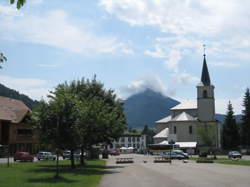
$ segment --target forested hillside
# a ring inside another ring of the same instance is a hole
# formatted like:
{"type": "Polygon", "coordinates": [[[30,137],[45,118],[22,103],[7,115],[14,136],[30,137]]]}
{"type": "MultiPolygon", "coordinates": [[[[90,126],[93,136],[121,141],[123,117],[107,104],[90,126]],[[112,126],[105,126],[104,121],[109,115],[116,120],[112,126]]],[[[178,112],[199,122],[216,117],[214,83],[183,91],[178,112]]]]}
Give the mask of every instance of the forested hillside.
{"type": "Polygon", "coordinates": [[[1,84],[0,85],[0,96],[8,97],[10,98],[17,99],[23,101],[31,110],[34,107],[37,102],[37,101],[32,100],[32,99],[25,95],[20,93],[17,91],[13,89],[11,89],[1,84]]]}

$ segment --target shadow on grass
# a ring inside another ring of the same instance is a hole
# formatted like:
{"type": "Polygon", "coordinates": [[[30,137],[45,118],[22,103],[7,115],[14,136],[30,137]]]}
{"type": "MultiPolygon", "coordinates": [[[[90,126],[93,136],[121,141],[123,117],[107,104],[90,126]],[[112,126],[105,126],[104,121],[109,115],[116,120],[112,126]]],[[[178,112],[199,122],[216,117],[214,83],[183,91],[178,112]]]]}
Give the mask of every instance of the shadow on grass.
{"type": "MultiPolygon", "coordinates": [[[[59,175],[68,174],[79,175],[83,175],[87,176],[92,175],[100,175],[118,173],[120,172],[113,170],[106,170],[109,169],[124,168],[124,166],[103,166],[97,165],[87,164],[83,166],[77,166],[77,167],[73,169],[68,165],[59,165],[59,175]]],[[[67,179],[63,177],[56,178],[52,177],[42,177],[40,178],[28,179],[28,182],[33,183],[54,183],[58,182],[71,183],[77,182],[78,181],[74,180],[67,179]]],[[[29,170],[28,171],[28,172],[33,173],[51,173],[51,175],[55,174],[56,172],[56,165],[51,164],[40,164],[42,165],[37,165],[33,168],[29,170]]]]}
{"type": "Polygon", "coordinates": [[[34,183],[55,183],[59,182],[68,183],[73,183],[78,181],[76,180],[67,179],[65,178],[60,176],[58,177],[52,177],[42,178],[38,178],[28,179],[27,182],[34,183]]]}

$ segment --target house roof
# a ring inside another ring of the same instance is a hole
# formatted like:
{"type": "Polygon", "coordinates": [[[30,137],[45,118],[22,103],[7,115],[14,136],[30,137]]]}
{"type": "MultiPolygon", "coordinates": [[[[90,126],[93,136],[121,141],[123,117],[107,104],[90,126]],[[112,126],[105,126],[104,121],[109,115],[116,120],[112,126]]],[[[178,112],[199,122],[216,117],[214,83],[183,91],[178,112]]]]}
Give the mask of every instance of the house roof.
{"type": "Polygon", "coordinates": [[[155,122],[158,123],[165,123],[169,121],[171,121],[171,115],[168,116],[157,121],[155,122]]]}
{"type": "Polygon", "coordinates": [[[176,106],[171,108],[171,110],[177,110],[192,109],[197,109],[197,103],[192,102],[187,100],[188,101],[185,101],[177,105],[176,106]]]}
{"type": "Polygon", "coordinates": [[[194,121],[197,119],[185,112],[182,112],[182,113],[178,115],[170,121],[194,121]]]}
{"type": "Polygon", "coordinates": [[[6,120],[10,121],[14,123],[18,123],[21,122],[26,115],[27,113],[31,111],[22,101],[5,97],[0,96],[0,120],[6,120]]]}
{"type": "Polygon", "coordinates": [[[154,136],[153,138],[167,138],[169,133],[169,129],[167,128],[164,129],[154,136]]]}

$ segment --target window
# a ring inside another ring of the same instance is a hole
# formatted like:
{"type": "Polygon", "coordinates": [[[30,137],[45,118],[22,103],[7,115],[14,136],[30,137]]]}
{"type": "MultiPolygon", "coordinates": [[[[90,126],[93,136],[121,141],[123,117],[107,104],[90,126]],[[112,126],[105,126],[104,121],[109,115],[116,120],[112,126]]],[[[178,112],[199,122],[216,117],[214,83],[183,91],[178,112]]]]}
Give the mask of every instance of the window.
{"type": "Polygon", "coordinates": [[[131,142],[131,137],[128,137],[128,142],[131,142]]]}
{"type": "Polygon", "coordinates": [[[137,137],[137,141],[139,142],[140,141],[140,137],[137,137]]]}
{"type": "Polygon", "coordinates": [[[177,132],[177,129],[175,125],[174,127],[174,134],[178,133],[177,132]]]}
{"type": "Polygon", "coordinates": [[[121,142],[124,142],[124,137],[122,137],[121,140],[121,142]]]}
{"type": "Polygon", "coordinates": [[[203,93],[203,98],[207,98],[208,97],[207,94],[207,90],[204,90],[203,93]]]}
{"type": "Polygon", "coordinates": [[[132,137],[132,142],[135,142],[135,137],[132,137]]]}
{"type": "Polygon", "coordinates": [[[189,134],[192,134],[192,126],[189,126],[189,134]]]}

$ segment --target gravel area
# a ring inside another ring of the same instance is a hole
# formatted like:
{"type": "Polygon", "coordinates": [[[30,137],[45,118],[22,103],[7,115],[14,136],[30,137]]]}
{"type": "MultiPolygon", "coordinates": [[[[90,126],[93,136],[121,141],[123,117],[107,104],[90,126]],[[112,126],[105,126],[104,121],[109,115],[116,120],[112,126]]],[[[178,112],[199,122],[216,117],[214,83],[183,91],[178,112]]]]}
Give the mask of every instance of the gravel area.
{"type": "Polygon", "coordinates": [[[145,155],[120,155],[119,157],[110,157],[107,161],[107,166],[106,173],[103,177],[99,187],[218,187],[250,187],[250,166],[241,166],[218,164],[199,164],[189,160],[188,163],[184,163],[183,161],[175,160],[171,164],[167,163],[153,163],[154,157],[145,155]],[[135,162],[131,164],[116,164],[115,160],[120,157],[133,157],[135,162]]]}

